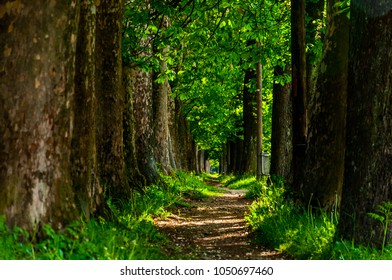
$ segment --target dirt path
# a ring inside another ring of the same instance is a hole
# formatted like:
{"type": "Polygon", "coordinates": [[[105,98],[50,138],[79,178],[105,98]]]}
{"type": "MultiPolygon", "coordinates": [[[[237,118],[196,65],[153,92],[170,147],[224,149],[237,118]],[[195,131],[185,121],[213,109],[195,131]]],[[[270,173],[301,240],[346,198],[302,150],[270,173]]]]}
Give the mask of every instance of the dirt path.
{"type": "Polygon", "coordinates": [[[222,187],[217,182],[211,181],[210,183],[228,191],[221,196],[217,197],[211,197],[204,201],[189,201],[194,207],[177,209],[177,213],[172,211],[173,214],[164,220],[157,220],[155,221],[161,232],[167,235],[172,242],[172,249],[168,249],[168,254],[172,254],[180,248],[180,253],[184,258],[189,259],[220,260],[240,259],[244,260],[251,259],[284,259],[285,257],[278,252],[266,249],[259,245],[250,243],[252,242],[245,224],[244,215],[252,201],[244,198],[245,191],[241,190],[232,190],[222,187]]]}

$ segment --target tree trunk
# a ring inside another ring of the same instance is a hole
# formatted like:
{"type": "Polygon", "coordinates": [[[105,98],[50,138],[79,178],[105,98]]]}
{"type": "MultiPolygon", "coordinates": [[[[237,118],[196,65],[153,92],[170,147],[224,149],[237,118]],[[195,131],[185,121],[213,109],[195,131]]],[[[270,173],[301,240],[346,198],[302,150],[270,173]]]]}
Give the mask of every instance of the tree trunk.
{"type": "MultiPolygon", "coordinates": [[[[256,96],[257,118],[257,137],[256,152],[256,163],[257,161],[256,170],[256,175],[257,179],[261,179],[262,175],[262,151],[263,153],[262,146],[263,129],[262,116],[262,65],[259,61],[256,65],[256,88],[257,86],[256,92],[256,96]]],[[[258,47],[260,47],[259,45],[258,43],[258,47]]]]}
{"type": "MultiPolygon", "coordinates": [[[[366,1],[352,0],[351,5],[351,32],[349,58],[349,86],[347,104],[347,125],[345,175],[342,199],[341,216],[339,226],[342,236],[347,239],[366,244],[381,244],[383,225],[368,215],[369,212],[376,212],[376,206],[385,201],[392,201],[392,80],[392,2],[388,0],[378,1],[376,6],[372,1],[366,1]]],[[[392,224],[390,222],[387,243],[391,241],[392,224]]]]}
{"type": "MultiPolygon", "coordinates": [[[[306,22],[306,43],[308,47],[307,50],[306,64],[307,78],[308,104],[308,110],[313,102],[313,96],[316,89],[317,77],[322,57],[321,54],[320,45],[324,39],[324,35],[321,26],[323,26],[325,10],[325,6],[326,0],[306,0],[306,15],[308,19],[306,22]]],[[[310,121],[312,112],[310,109],[308,112],[308,118],[310,121]]]]}
{"type": "Polygon", "coordinates": [[[72,137],[75,57],[79,7],[77,1],[52,1],[50,5],[41,1],[9,1],[1,5],[0,20],[1,26],[0,37],[0,90],[0,214],[5,213],[9,225],[15,225],[32,230],[37,226],[48,223],[57,228],[61,228],[77,216],[70,172],[71,142],[72,137]]]}
{"type": "MultiPolygon", "coordinates": [[[[279,84],[274,84],[273,88],[272,123],[271,148],[271,167],[270,174],[284,177],[288,184],[292,184],[292,116],[291,93],[291,84],[289,83],[283,86],[279,84]]],[[[288,66],[285,71],[280,67],[276,65],[274,73],[275,76],[280,76],[284,74],[284,72],[289,73],[290,69],[288,66]]]]}
{"type": "Polygon", "coordinates": [[[250,86],[251,82],[255,80],[256,74],[253,69],[247,69],[245,73],[243,95],[243,117],[244,137],[243,148],[242,169],[242,173],[255,173],[256,169],[256,146],[257,130],[256,107],[256,93],[251,91],[250,86]]]}
{"type": "Polygon", "coordinates": [[[305,171],[303,192],[306,204],[312,199],[312,203],[316,206],[320,206],[325,209],[333,209],[335,204],[340,202],[340,198],[343,184],[344,167],[345,135],[347,87],[349,31],[349,21],[345,13],[338,13],[340,8],[335,5],[339,0],[328,0],[327,13],[327,29],[324,44],[324,51],[320,71],[314,105],[314,110],[309,128],[308,145],[304,167],[305,171]]]}
{"type": "Polygon", "coordinates": [[[173,121],[170,127],[171,136],[170,139],[172,143],[172,149],[174,156],[175,162],[178,169],[190,171],[195,170],[196,166],[196,155],[195,147],[193,143],[192,136],[190,132],[189,124],[183,112],[181,99],[175,97],[174,102],[174,112],[173,121]]]}
{"type": "Polygon", "coordinates": [[[296,192],[301,193],[303,181],[303,163],[305,158],[305,154],[307,133],[307,110],[306,69],[305,36],[305,0],[291,0],[291,19],[292,37],[291,41],[292,61],[292,84],[293,128],[293,164],[292,168],[293,172],[293,187],[296,192]]]}
{"type": "Polygon", "coordinates": [[[94,0],[82,0],[80,6],[80,17],[77,40],[76,62],[75,83],[75,102],[74,125],[72,143],[72,151],[71,155],[73,187],[75,194],[77,206],[78,205],[85,217],[89,218],[91,214],[95,211],[102,200],[102,190],[97,175],[96,131],[96,105],[95,78],[95,51],[96,45],[95,41],[96,31],[96,8],[94,0]]]}
{"type": "Polygon", "coordinates": [[[125,104],[125,94],[122,85],[122,53],[121,49],[122,19],[124,2],[115,0],[97,2],[97,34],[96,41],[97,45],[96,58],[96,75],[97,111],[97,152],[99,176],[104,187],[107,195],[113,198],[122,200],[131,195],[131,190],[126,183],[123,143],[123,115],[125,104]]]}
{"type": "MultiPolygon", "coordinates": [[[[159,165],[162,172],[167,175],[171,173],[172,167],[171,169],[169,150],[169,120],[168,116],[169,112],[168,103],[168,97],[171,91],[170,85],[166,76],[165,78],[164,76],[163,81],[157,82],[158,76],[155,76],[153,86],[153,116],[154,138],[154,152],[155,158],[159,165]]],[[[162,52],[162,59],[160,63],[160,71],[159,75],[165,76],[168,69],[166,59],[166,53],[170,50],[167,46],[162,52]]]]}
{"type": "Polygon", "coordinates": [[[146,179],[147,185],[155,183],[159,178],[158,170],[156,165],[152,143],[153,135],[152,89],[152,74],[139,69],[132,69],[131,73],[133,89],[133,106],[135,122],[135,142],[137,149],[137,155],[138,165],[141,172],[146,179]]]}
{"type": "Polygon", "coordinates": [[[127,66],[123,66],[123,80],[125,91],[125,100],[124,123],[124,133],[123,137],[124,145],[124,151],[126,170],[126,175],[130,186],[136,186],[134,187],[143,193],[146,183],[146,179],[141,173],[138,166],[137,155],[137,151],[135,141],[135,122],[133,108],[133,94],[132,73],[131,68],[127,66]]]}

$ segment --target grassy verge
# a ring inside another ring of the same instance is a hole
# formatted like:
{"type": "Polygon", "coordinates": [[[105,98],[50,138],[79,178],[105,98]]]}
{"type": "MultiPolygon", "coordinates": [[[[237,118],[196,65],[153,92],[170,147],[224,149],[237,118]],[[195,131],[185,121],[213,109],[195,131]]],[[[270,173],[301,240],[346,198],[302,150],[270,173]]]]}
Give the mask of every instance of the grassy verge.
{"type": "Polygon", "coordinates": [[[109,199],[113,216],[109,221],[99,217],[86,221],[82,219],[73,223],[61,231],[56,231],[48,225],[43,226],[44,238],[38,238],[36,233],[31,234],[18,227],[10,229],[6,226],[4,217],[0,217],[0,259],[33,259],[65,260],[82,259],[93,260],[98,259],[105,260],[130,259],[128,260],[169,259],[176,256],[168,256],[164,254],[164,248],[168,245],[167,239],[159,233],[154,224],[153,218],[158,216],[163,217],[168,216],[171,210],[178,206],[189,207],[188,199],[203,199],[212,195],[219,195],[220,191],[203,183],[203,177],[194,176],[184,173],[178,173],[172,177],[164,177],[165,186],[150,186],[146,194],[142,195],[135,193],[134,198],[119,209],[112,205],[109,199]]]}
{"type": "Polygon", "coordinates": [[[346,240],[336,241],[335,234],[338,221],[338,215],[336,212],[331,214],[302,205],[297,201],[293,197],[288,191],[282,179],[278,178],[271,179],[267,177],[258,182],[251,176],[225,176],[221,178],[222,184],[232,188],[245,188],[249,189],[248,196],[254,199],[245,218],[254,236],[255,241],[269,247],[286,253],[297,259],[320,259],[361,260],[392,259],[392,245],[386,245],[383,251],[378,249],[354,244],[346,240]]]}

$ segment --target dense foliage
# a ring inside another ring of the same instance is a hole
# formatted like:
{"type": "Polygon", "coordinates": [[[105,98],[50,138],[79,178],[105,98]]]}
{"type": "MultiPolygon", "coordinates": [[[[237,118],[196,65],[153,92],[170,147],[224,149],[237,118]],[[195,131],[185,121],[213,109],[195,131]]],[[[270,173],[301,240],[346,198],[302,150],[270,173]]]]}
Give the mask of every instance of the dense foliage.
{"type": "MultiPolygon", "coordinates": [[[[287,76],[274,76],[274,68],[277,64],[282,67],[290,61],[289,48],[290,33],[289,14],[289,1],[227,1],[195,1],[179,1],[178,5],[163,4],[159,1],[150,1],[148,6],[143,5],[147,1],[129,1],[125,10],[123,50],[125,63],[137,65],[146,70],[157,69],[161,57],[160,50],[170,47],[167,53],[168,70],[157,79],[161,80],[165,75],[170,81],[173,96],[183,100],[185,114],[190,122],[193,135],[201,149],[208,150],[211,158],[219,159],[222,146],[228,138],[241,137],[242,125],[242,91],[244,87],[244,77],[246,69],[254,69],[257,61],[263,64],[263,114],[265,151],[270,151],[271,125],[272,87],[275,82],[285,84],[291,79],[287,76]],[[165,18],[171,23],[167,26],[162,25],[165,18]],[[257,47],[256,42],[261,44],[257,47]]],[[[252,91],[256,91],[256,83],[253,78],[248,85],[252,91]]]]}

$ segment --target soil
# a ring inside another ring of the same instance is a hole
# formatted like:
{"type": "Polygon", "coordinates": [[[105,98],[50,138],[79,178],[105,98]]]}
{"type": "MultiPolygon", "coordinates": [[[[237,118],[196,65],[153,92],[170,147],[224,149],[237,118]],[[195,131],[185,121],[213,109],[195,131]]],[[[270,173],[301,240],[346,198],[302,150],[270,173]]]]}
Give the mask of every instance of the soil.
{"type": "Polygon", "coordinates": [[[220,260],[255,260],[266,259],[270,260],[283,259],[288,259],[285,255],[276,251],[267,249],[260,245],[253,243],[244,219],[244,215],[252,201],[244,197],[246,191],[242,190],[232,190],[221,186],[218,181],[211,181],[206,182],[226,191],[222,196],[210,197],[202,201],[196,200],[187,201],[193,206],[186,208],[178,208],[172,212],[170,216],[165,219],[156,219],[155,222],[161,232],[165,234],[169,239],[171,244],[166,250],[167,255],[176,255],[183,259],[220,260]]]}

